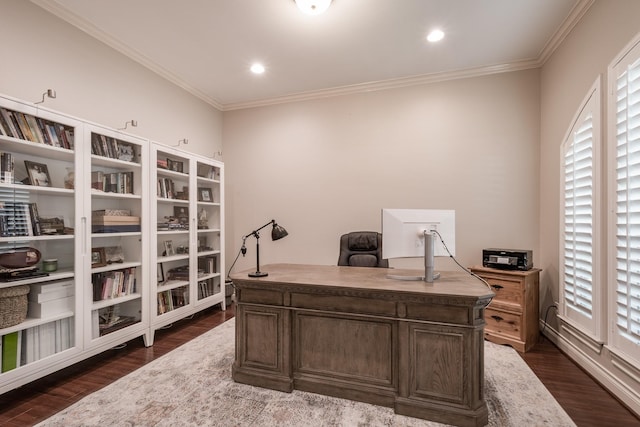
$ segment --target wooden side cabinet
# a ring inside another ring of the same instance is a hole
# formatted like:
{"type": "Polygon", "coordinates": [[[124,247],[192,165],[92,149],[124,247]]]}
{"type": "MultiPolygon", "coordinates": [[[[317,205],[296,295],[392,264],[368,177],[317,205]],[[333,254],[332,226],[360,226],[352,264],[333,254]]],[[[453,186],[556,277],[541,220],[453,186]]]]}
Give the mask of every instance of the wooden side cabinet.
{"type": "Polygon", "coordinates": [[[541,270],[536,268],[526,271],[503,270],[476,266],[470,270],[487,281],[495,293],[495,297],[485,310],[485,328],[484,333],[485,339],[498,344],[508,344],[520,352],[525,352],[531,349],[535,343],[539,333],[539,274],[541,270]]]}

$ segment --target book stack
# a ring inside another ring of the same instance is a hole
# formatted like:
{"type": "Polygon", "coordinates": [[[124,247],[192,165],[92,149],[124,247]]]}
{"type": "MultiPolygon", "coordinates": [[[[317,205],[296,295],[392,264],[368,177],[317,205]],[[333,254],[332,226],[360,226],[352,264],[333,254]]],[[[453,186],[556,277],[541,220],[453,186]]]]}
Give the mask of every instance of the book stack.
{"type": "Polygon", "coordinates": [[[92,233],[110,233],[133,232],[140,232],[140,216],[131,216],[131,212],[128,210],[114,209],[106,209],[102,210],[96,210],[92,212],[92,233]]]}
{"type": "Polygon", "coordinates": [[[28,295],[28,317],[35,318],[40,318],[54,316],[69,311],[73,311],[74,281],[66,281],[50,282],[43,284],[32,284],[30,293],[28,295]]]}

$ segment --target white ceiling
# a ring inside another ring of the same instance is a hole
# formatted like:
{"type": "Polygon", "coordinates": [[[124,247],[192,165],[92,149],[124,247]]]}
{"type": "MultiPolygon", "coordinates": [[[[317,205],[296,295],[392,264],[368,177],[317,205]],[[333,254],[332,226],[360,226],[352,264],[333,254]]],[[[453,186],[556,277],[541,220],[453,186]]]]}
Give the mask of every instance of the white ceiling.
{"type": "Polygon", "coordinates": [[[335,0],[327,12],[319,17],[301,14],[292,0],[31,0],[37,4],[125,54],[220,109],[227,110],[265,104],[474,75],[539,67],[594,0],[335,0]],[[426,33],[436,26],[446,31],[445,39],[436,45],[425,42],[426,33]],[[264,63],[266,72],[258,77],[248,70],[254,60],[264,63]]]}

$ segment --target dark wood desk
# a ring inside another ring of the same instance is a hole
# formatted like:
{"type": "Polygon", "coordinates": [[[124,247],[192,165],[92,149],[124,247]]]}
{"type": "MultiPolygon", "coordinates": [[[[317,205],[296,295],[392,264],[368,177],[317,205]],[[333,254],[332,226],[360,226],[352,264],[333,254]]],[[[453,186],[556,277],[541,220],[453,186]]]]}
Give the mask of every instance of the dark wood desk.
{"type": "MultiPolygon", "coordinates": [[[[484,394],[484,347],[483,342],[484,310],[494,294],[478,280],[464,273],[442,272],[442,277],[434,283],[398,281],[385,278],[388,269],[305,265],[276,264],[263,267],[269,276],[261,278],[248,278],[247,271],[231,275],[237,292],[236,323],[236,356],[233,368],[233,379],[237,382],[289,392],[296,389],[392,407],[396,413],[462,426],[482,426],[488,423],[488,414],[484,394]]],[[[416,275],[415,271],[393,269],[394,274],[416,275]]]]}

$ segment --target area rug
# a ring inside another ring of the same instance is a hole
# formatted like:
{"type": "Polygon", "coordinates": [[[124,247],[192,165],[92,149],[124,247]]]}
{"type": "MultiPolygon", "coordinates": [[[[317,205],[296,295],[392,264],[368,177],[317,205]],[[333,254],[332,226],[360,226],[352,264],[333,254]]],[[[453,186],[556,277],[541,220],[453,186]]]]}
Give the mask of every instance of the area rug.
{"type": "MultiPolygon", "coordinates": [[[[318,426],[442,426],[442,424],[395,414],[392,409],[373,405],[298,391],[284,393],[235,383],[231,378],[231,368],[234,358],[234,341],[235,319],[228,321],[81,400],[38,425],[42,427],[65,426],[318,426]]],[[[485,342],[485,394],[489,411],[489,425],[497,427],[515,426],[575,426],[573,422],[516,352],[508,347],[485,342]]]]}

